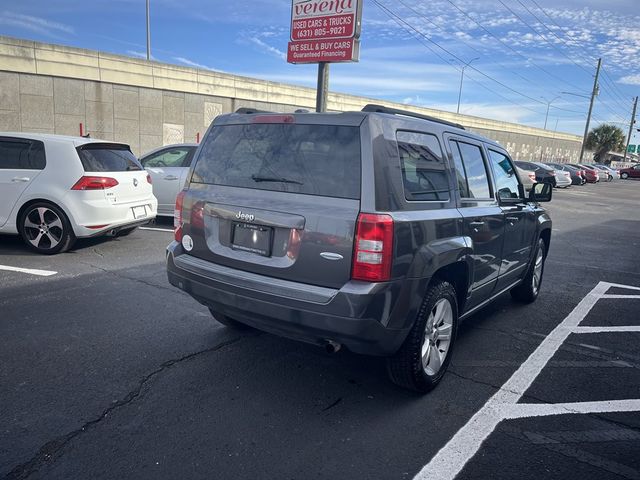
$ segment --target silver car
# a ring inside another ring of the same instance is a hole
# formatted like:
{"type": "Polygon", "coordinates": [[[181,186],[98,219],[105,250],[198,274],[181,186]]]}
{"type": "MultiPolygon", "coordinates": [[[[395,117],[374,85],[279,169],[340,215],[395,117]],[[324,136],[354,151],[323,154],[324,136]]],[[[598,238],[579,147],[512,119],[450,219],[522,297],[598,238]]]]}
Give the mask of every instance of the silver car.
{"type": "Polygon", "coordinates": [[[160,147],[145,154],[139,160],[152,179],[153,193],[158,201],[157,216],[173,216],[174,212],[176,196],[185,184],[186,178],[194,154],[198,144],[177,144],[160,147]]]}

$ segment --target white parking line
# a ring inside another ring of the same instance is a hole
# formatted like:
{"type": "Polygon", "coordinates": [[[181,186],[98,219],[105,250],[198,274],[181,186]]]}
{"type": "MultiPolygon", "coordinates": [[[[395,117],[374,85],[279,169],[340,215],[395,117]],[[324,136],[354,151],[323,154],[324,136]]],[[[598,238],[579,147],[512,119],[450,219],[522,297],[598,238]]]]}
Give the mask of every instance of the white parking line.
{"type": "Polygon", "coordinates": [[[640,326],[597,326],[595,327],[577,327],[572,329],[571,333],[580,334],[607,333],[639,332],[640,332],[640,326]]]}
{"type": "Polygon", "coordinates": [[[175,230],[171,229],[167,229],[151,227],[139,227],[141,231],[142,230],[159,231],[168,232],[172,232],[175,230]]]}
{"type": "Polygon", "coordinates": [[[34,269],[28,269],[24,268],[0,265],[0,270],[11,271],[29,274],[39,276],[49,276],[57,274],[57,272],[53,271],[34,269]]]}
{"type": "MultiPolygon", "coordinates": [[[[518,418],[518,409],[524,413],[527,408],[529,413],[546,411],[555,414],[561,413],[566,404],[543,404],[532,406],[515,406],[526,391],[548,363],[569,335],[578,331],[586,333],[594,328],[600,331],[623,331],[617,327],[578,327],[600,298],[612,287],[629,288],[633,290],[640,290],[640,288],[623,285],[600,282],[581,301],[567,317],[549,334],[529,357],[507,381],[485,404],[423,468],[413,480],[453,480],[464,467],[467,462],[478,452],[482,444],[501,421],[507,418],[518,418]]],[[[640,400],[630,400],[625,403],[584,402],[582,408],[592,408],[601,409],[610,404],[613,408],[625,408],[625,411],[640,411],[640,400]]],[[[575,409],[580,409],[575,405],[571,406],[575,409]]],[[[627,329],[635,327],[621,327],[627,329]]]]}
{"type": "Polygon", "coordinates": [[[600,401],[590,402],[580,402],[549,404],[517,404],[505,405],[501,411],[505,419],[513,419],[568,414],[612,413],[613,412],[631,412],[640,411],[640,399],[625,399],[623,400],[600,401]]]}

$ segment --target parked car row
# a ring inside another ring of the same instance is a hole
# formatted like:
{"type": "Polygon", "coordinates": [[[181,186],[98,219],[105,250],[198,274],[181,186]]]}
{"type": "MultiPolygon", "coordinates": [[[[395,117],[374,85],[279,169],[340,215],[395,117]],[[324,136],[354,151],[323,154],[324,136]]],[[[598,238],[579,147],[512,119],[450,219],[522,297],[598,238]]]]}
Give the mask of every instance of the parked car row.
{"type": "Polygon", "coordinates": [[[516,166],[527,174],[533,173],[536,182],[541,183],[548,183],[555,187],[565,188],[571,185],[583,185],[587,183],[610,182],[619,179],[636,178],[640,178],[640,165],[619,170],[602,164],[581,164],[550,162],[520,161],[515,161],[516,166]]]}

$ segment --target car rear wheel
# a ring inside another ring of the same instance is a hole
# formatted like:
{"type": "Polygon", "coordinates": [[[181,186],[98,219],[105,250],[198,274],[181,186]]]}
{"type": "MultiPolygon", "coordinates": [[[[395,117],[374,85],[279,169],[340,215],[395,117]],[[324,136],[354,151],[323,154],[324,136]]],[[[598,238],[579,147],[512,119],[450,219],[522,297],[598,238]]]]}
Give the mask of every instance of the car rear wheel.
{"type": "Polygon", "coordinates": [[[48,202],[38,202],[25,209],[21,214],[18,221],[18,228],[19,232],[27,246],[38,253],[45,254],[55,254],[63,252],[71,248],[76,239],[70,223],[64,212],[57,206],[48,202]]]}
{"type": "Polygon", "coordinates": [[[451,360],[458,322],[457,299],[455,289],[449,282],[440,281],[430,287],[424,299],[413,327],[409,333],[407,338],[399,350],[394,356],[387,358],[387,369],[390,379],[396,384],[405,388],[423,393],[430,391],[438,384],[444,375],[451,360]]]}
{"type": "Polygon", "coordinates": [[[238,330],[243,330],[250,329],[251,327],[238,321],[233,319],[228,316],[215,311],[209,307],[210,312],[216,321],[227,327],[232,328],[238,330]]]}
{"type": "Polygon", "coordinates": [[[625,172],[621,173],[621,178],[623,179],[627,179],[629,176],[629,174],[625,172]]]}
{"type": "Polygon", "coordinates": [[[521,284],[511,290],[511,294],[514,299],[523,303],[532,303],[537,299],[541,285],[544,271],[544,264],[546,253],[546,246],[543,240],[539,238],[533,262],[530,266],[526,276],[521,284]]]}

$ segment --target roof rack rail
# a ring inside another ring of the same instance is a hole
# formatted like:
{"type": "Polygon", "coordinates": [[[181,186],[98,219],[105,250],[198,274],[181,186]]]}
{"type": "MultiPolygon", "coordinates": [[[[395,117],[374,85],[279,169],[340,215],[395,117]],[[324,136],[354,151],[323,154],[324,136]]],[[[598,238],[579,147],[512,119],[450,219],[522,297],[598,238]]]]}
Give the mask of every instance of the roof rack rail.
{"type": "Polygon", "coordinates": [[[370,112],[383,113],[397,115],[402,115],[421,119],[435,122],[462,129],[465,129],[463,125],[457,123],[451,122],[434,117],[413,112],[405,110],[397,109],[375,104],[368,104],[362,108],[361,112],[370,112]]]}
{"type": "Polygon", "coordinates": [[[240,107],[242,108],[238,108],[235,112],[237,114],[247,114],[266,113],[278,113],[276,112],[261,110],[257,109],[248,107],[240,107]]]}

